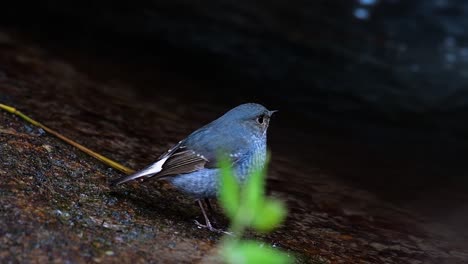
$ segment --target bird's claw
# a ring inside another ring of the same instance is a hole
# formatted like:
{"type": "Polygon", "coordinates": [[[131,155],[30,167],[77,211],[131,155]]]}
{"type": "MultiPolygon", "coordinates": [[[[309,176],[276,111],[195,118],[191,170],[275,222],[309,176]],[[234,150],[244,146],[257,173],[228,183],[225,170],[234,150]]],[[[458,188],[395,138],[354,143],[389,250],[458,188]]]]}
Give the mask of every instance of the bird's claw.
{"type": "Polygon", "coordinates": [[[194,221],[197,226],[197,227],[201,228],[205,228],[209,230],[210,231],[224,234],[233,236],[234,234],[231,232],[226,231],[219,229],[214,228],[210,223],[204,225],[200,223],[196,220],[194,221]]]}

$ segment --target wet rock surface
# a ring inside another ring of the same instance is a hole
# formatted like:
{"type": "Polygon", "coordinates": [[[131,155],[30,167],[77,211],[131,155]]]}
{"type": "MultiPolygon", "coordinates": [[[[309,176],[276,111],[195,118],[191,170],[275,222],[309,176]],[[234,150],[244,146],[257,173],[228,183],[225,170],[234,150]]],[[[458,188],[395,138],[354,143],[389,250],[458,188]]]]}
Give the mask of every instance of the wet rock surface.
{"type": "MultiPolygon", "coordinates": [[[[121,175],[48,134],[5,112],[0,112],[0,259],[4,262],[49,261],[68,262],[216,262],[215,253],[219,235],[198,229],[192,222],[200,216],[195,203],[161,182],[150,182],[140,185],[132,184],[114,189],[108,188],[108,181],[121,175]]],[[[192,92],[201,84],[177,75],[161,76],[152,68],[153,77],[145,79],[125,66],[78,54],[64,56],[37,44],[5,33],[4,41],[0,43],[0,102],[12,105],[36,119],[102,154],[133,168],[141,168],[177,141],[240,101],[256,99],[231,97],[222,99],[215,95],[198,95],[192,92]],[[146,94],[136,89],[139,84],[157,86],[157,94],[146,94]]],[[[299,256],[299,261],[309,263],[465,263],[468,259],[465,236],[445,223],[439,225],[419,212],[382,198],[376,193],[348,182],[317,167],[312,160],[322,160],[321,147],[309,138],[321,136],[294,127],[303,116],[272,120],[270,143],[273,155],[268,184],[270,193],[286,201],[290,211],[286,223],[272,234],[262,235],[251,232],[249,236],[264,240],[265,244],[281,248],[299,256]]],[[[340,160],[335,160],[334,166],[340,166],[340,160]]],[[[218,207],[219,218],[223,218],[218,207]]]]}

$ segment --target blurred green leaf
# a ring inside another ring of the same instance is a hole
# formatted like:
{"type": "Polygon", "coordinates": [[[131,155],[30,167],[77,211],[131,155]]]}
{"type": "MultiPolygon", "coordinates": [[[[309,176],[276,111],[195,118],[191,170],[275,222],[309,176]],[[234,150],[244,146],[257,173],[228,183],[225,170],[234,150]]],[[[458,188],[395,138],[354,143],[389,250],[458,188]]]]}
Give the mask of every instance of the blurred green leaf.
{"type": "Polygon", "coordinates": [[[280,201],[272,199],[267,199],[269,200],[265,200],[263,204],[256,213],[252,223],[252,226],[259,231],[264,232],[268,232],[272,230],[278,226],[282,222],[286,216],[287,212],[284,204],[280,201]]]}
{"type": "MultiPolygon", "coordinates": [[[[286,210],[284,204],[276,200],[266,199],[264,191],[265,187],[266,163],[264,168],[259,168],[248,175],[245,185],[241,187],[237,180],[231,167],[231,161],[225,156],[220,156],[219,165],[221,172],[219,199],[226,213],[231,220],[231,230],[237,235],[234,237],[226,237],[222,249],[223,260],[228,263],[237,264],[262,263],[271,263],[276,264],[292,263],[295,259],[280,251],[267,246],[265,247],[254,241],[244,241],[240,240],[245,229],[249,227],[253,227],[257,230],[264,232],[270,231],[280,224],[284,219],[286,215],[286,210]]],[[[269,154],[266,159],[269,160],[269,154]]]]}
{"type": "Polygon", "coordinates": [[[246,215],[242,216],[248,218],[248,223],[255,217],[255,213],[259,210],[263,202],[264,197],[263,182],[262,171],[259,169],[253,172],[248,178],[244,187],[242,191],[243,200],[242,202],[247,210],[246,215]]]}
{"type": "Polygon", "coordinates": [[[219,161],[219,165],[221,170],[221,180],[220,185],[221,185],[219,197],[221,204],[225,211],[228,217],[232,219],[235,217],[239,208],[240,200],[240,187],[232,171],[229,159],[223,156],[219,161]]]}
{"type": "Polygon", "coordinates": [[[260,245],[258,242],[252,241],[245,241],[238,243],[227,246],[223,249],[224,258],[227,263],[234,264],[266,263],[273,264],[284,264],[293,262],[293,258],[278,250],[273,249],[269,247],[260,245]]]}
{"type": "Polygon", "coordinates": [[[265,177],[266,173],[265,169],[269,159],[268,155],[264,168],[257,168],[249,175],[245,185],[243,189],[242,195],[244,199],[243,201],[248,209],[249,215],[243,217],[249,217],[248,222],[252,221],[259,209],[261,208],[264,201],[265,193],[264,195],[265,183],[265,177]]]}

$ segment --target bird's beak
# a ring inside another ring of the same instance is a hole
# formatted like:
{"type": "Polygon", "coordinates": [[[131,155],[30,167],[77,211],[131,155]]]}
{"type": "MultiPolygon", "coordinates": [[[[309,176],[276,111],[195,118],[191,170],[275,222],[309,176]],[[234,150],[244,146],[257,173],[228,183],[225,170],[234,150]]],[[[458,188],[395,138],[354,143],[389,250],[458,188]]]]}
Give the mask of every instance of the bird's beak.
{"type": "Polygon", "coordinates": [[[269,116],[271,117],[273,113],[278,112],[278,110],[270,110],[272,111],[268,111],[269,116]]]}

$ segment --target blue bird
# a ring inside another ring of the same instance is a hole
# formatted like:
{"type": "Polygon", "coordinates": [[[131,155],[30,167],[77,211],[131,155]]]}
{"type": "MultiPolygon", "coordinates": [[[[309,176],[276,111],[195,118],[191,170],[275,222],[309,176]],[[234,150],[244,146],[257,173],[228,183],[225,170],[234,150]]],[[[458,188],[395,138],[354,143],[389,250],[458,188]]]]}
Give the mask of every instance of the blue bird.
{"type": "Polygon", "coordinates": [[[209,198],[217,197],[219,186],[219,171],[217,159],[220,152],[230,158],[234,172],[239,183],[243,183],[253,170],[264,167],[266,157],[266,139],[270,118],[275,111],[270,111],[260,104],[252,103],[246,103],[233,108],[217,119],[195,131],[160,156],[155,162],[143,169],[131,175],[122,177],[113,181],[110,185],[116,185],[139,179],[155,178],[168,181],[179,190],[197,200],[205,219],[206,225],[197,224],[212,231],[216,231],[211,224],[203,206],[202,200],[205,199],[210,210],[209,198]]]}

